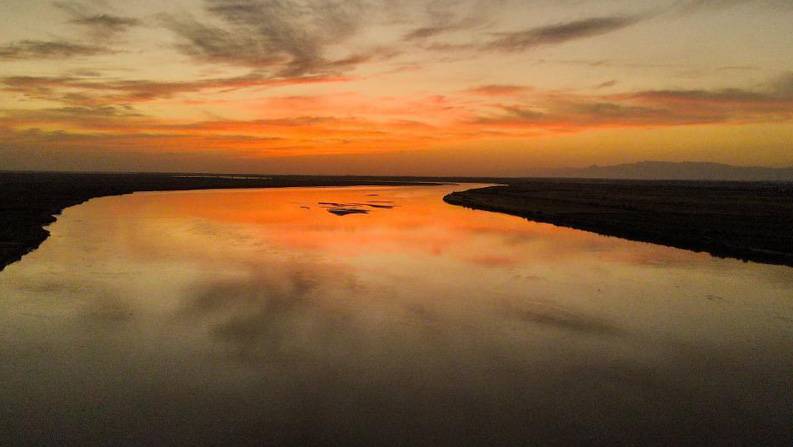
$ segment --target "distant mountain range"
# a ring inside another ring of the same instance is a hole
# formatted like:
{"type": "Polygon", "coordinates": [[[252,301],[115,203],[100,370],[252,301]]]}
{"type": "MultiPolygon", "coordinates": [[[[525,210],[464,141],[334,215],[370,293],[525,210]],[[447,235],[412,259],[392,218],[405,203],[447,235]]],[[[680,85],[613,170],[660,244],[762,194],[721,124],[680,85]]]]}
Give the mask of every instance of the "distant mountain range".
{"type": "Polygon", "coordinates": [[[725,164],[704,162],[674,162],[645,161],[635,163],[606,166],[595,165],[583,168],[570,168],[554,170],[551,175],[563,177],[625,179],[693,180],[721,180],[744,181],[793,181],[793,167],[785,168],[751,167],[734,166],[725,164]]]}

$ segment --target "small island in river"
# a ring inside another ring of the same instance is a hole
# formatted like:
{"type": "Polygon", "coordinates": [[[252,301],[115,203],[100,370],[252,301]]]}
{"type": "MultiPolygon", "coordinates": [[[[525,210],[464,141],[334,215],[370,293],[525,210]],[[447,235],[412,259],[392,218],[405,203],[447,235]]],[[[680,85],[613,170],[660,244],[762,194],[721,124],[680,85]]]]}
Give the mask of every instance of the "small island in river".
{"type": "Polygon", "coordinates": [[[483,210],[501,212],[537,221],[613,236],[709,253],[715,256],[793,266],[793,182],[733,182],[536,179],[451,193],[443,198],[447,203],[483,210]]]}

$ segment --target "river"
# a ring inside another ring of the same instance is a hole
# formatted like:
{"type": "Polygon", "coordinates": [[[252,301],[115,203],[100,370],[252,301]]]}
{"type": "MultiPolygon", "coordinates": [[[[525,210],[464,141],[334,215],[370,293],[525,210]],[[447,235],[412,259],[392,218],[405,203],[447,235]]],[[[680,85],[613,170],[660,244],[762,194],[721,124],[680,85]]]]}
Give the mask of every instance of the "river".
{"type": "Polygon", "coordinates": [[[476,185],[450,186],[305,188],[144,193],[96,199],[66,210],[50,228],[52,235],[41,247],[0,273],[0,444],[125,445],[465,445],[764,442],[787,444],[793,437],[793,268],[749,263],[531,222],[520,218],[448,205],[441,200],[446,193],[476,185]]]}

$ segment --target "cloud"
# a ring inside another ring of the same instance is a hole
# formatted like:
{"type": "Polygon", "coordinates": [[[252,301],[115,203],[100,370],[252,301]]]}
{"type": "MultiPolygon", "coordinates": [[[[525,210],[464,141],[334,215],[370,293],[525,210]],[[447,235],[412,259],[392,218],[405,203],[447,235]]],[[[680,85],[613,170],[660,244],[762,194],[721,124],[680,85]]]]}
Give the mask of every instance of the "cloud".
{"type": "Polygon", "coordinates": [[[497,33],[497,38],[484,45],[484,49],[512,52],[522,51],[539,46],[553,44],[558,44],[574,40],[601,35],[623,29],[638,22],[642,18],[635,16],[611,16],[590,18],[514,32],[497,33]]]}
{"type": "Polygon", "coordinates": [[[730,88],[713,90],[697,89],[670,89],[641,91],[626,95],[627,98],[641,101],[668,105],[672,104],[694,106],[702,108],[731,108],[731,111],[743,110],[745,112],[776,112],[787,115],[793,114],[793,73],[787,73],[767,83],[763,89],[752,90],[739,88],[730,88]]]}
{"type": "Polygon", "coordinates": [[[443,26],[433,26],[417,28],[407,33],[403,36],[403,40],[415,40],[424,39],[448,32],[457,29],[457,27],[452,25],[447,25],[443,26]]]}
{"type": "Polygon", "coordinates": [[[612,87],[616,85],[618,81],[614,80],[610,80],[598,84],[594,86],[594,89],[602,89],[612,87]]]}
{"type": "Polygon", "coordinates": [[[673,12],[685,14],[690,13],[709,11],[724,9],[740,6],[748,6],[755,8],[759,6],[763,6],[773,8],[783,8],[790,9],[793,5],[789,0],[679,0],[673,7],[673,12]]]}
{"type": "MultiPolygon", "coordinates": [[[[182,40],[178,47],[184,54],[204,62],[244,66],[270,70],[280,76],[298,76],[324,74],[355,65],[357,53],[334,59],[327,56],[329,47],[344,42],[356,34],[361,28],[366,5],[362,0],[340,1],[306,0],[302,2],[275,0],[205,0],[206,9],[213,21],[201,22],[190,16],[164,16],[163,23],[182,40]]],[[[384,53],[373,52],[371,56],[384,53]]],[[[371,58],[360,58],[367,61],[371,58]]]]}
{"type": "Polygon", "coordinates": [[[513,127],[541,126],[550,122],[551,115],[545,111],[529,105],[502,105],[499,113],[494,116],[479,117],[471,123],[477,126],[513,127]]]}
{"type": "Polygon", "coordinates": [[[401,51],[392,48],[384,47],[380,47],[357,53],[354,53],[344,58],[328,61],[325,64],[326,68],[331,69],[339,68],[344,69],[356,66],[365,63],[390,59],[395,57],[401,54],[401,51]]]}
{"type": "Polygon", "coordinates": [[[467,90],[466,93],[483,96],[517,96],[531,90],[530,88],[524,86],[499,84],[492,84],[490,85],[485,85],[472,88],[467,90]]]}
{"type": "Polygon", "coordinates": [[[410,31],[403,36],[402,40],[407,41],[418,41],[434,37],[448,33],[472,29],[482,25],[484,22],[481,18],[469,17],[456,22],[445,22],[438,24],[416,28],[410,31]]]}
{"type": "Polygon", "coordinates": [[[732,88],[727,89],[715,90],[694,89],[688,90],[650,90],[633,93],[628,96],[639,99],[657,100],[662,99],[692,102],[731,103],[742,103],[773,102],[784,98],[771,95],[766,93],[732,88]]]}
{"type": "MultiPolygon", "coordinates": [[[[402,41],[415,42],[433,38],[444,34],[480,28],[488,24],[493,12],[498,11],[504,2],[500,0],[486,0],[463,1],[437,0],[423,3],[423,17],[410,22],[426,22],[419,26],[415,27],[403,35],[402,41]]],[[[402,8],[409,8],[403,4],[402,8]]]]}
{"type": "Polygon", "coordinates": [[[610,124],[622,124],[626,125],[637,124],[642,125],[647,124],[651,125],[656,124],[673,125],[678,124],[701,123],[721,120],[722,115],[710,116],[694,113],[682,113],[678,110],[672,110],[665,108],[596,100],[591,102],[584,102],[571,105],[569,110],[579,123],[584,124],[588,122],[595,124],[603,123],[610,124]]]}
{"type": "Polygon", "coordinates": [[[110,49],[104,47],[71,42],[63,40],[54,40],[50,41],[38,40],[22,40],[2,45],[0,45],[0,58],[13,60],[40,59],[62,59],[83,56],[91,56],[103,54],[112,53],[110,49]]]}
{"type": "Polygon", "coordinates": [[[35,151],[68,153],[72,151],[90,151],[114,153],[133,152],[143,154],[161,154],[189,152],[226,154],[230,159],[251,158],[263,154],[274,155],[300,149],[294,146],[294,142],[286,142],[278,137],[231,134],[206,134],[186,132],[153,132],[126,127],[114,128],[110,124],[103,128],[99,122],[92,123],[95,129],[88,129],[48,131],[37,128],[32,128],[16,130],[4,125],[0,119],[0,147],[15,152],[35,151]]]}
{"type": "Polygon", "coordinates": [[[137,19],[104,14],[86,16],[73,19],[70,23],[88,28],[93,35],[98,38],[110,38],[127,31],[131,28],[140,25],[141,22],[137,19]]]}
{"type": "Polygon", "coordinates": [[[501,113],[476,119],[470,124],[475,128],[502,133],[502,137],[519,137],[533,131],[539,131],[549,133],[566,133],[605,128],[648,127],[659,127],[698,124],[708,124],[728,121],[730,116],[723,113],[705,113],[695,110],[688,111],[671,109],[662,107],[644,106],[627,103],[612,102],[604,99],[593,100],[568,98],[562,101],[545,103],[535,106],[503,106],[501,113]]]}
{"type": "Polygon", "coordinates": [[[78,26],[87,31],[90,38],[99,40],[106,39],[111,39],[126,32],[131,28],[138,26],[142,24],[141,20],[134,18],[115,15],[96,10],[96,4],[70,1],[59,1],[53,3],[55,7],[63,11],[71,17],[68,23],[78,26]]]}
{"type": "MultiPolygon", "coordinates": [[[[83,56],[93,56],[105,54],[111,54],[115,52],[106,45],[98,45],[81,42],[77,39],[67,39],[60,38],[49,40],[40,40],[32,39],[20,40],[0,45],[0,58],[12,60],[65,59],[83,56]]],[[[138,19],[131,18],[102,13],[90,13],[92,6],[77,2],[53,2],[55,6],[64,11],[73,18],[68,22],[89,30],[90,41],[106,40],[132,27],[140,24],[138,19]]]]}
{"type": "Polygon", "coordinates": [[[277,87],[286,85],[337,82],[342,82],[349,79],[336,76],[306,76],[299,78],[274,78],[255,71],[246,75],[224,78],[201,79],[192,81],[117,80],[94,79],[76,76],[16,76],[0,78],[0,90],[21,94],[27,97],[55,101],[75,105],[84,105],[113,104],[135,102],[142,102],[172,97],[179,94],[209,90],[232,90],[253,87],[277,87]]]}
{"type": "Polygon", "coordinates": [[[764,122],[793,118],[793,74],[788,74],[766,84],[765,88],[755,90],[736,88],[707,90],[703,89],[684,89],[651,90],[592,96],[558,93],[537,94],[534,104],[517,103],[499,105],[500,112],[474,120],[474,125],[489,128],[516,129],[557,129],[580,130],[603,127],[655,126],[671,126],[695,124],[764,122]]]}
{"type": "Polygon", "coordinates": [[[24,126],[28,127],[40,125],[49,125],[53,124],[86,127],[96,130],[100,129],[139,126],[142,115],[129,106],[124,107],[104,106],[83,107],[79,106],[71,106],[29,110],[0,110],[0,124],[6,124],[16,126],[24,126]]]}
{"type": "Polygon", "coordinates": [[[117,16],[106,14],[100,14],[98,15],[86,16],[72,20],[71,23],[88,26],[104,27],[109,28],[125,28],[138,25],[141,22],[137,19],[117,16]]]}
{"type": "MultiPolygon", "coordinates": [[[[521,51],[535,46],[557,44],[616,31],[641,20],[640,16],[615,16],[590,18],[515,32],[492,33],[467,42],[438,42],[433,38],[458,31],[482,31],[497,25],[489,20],[497,8],[489,2],[473,1],[460,3],[440,0],[424,4],[425,14],[407,21],[415,26],[405,32],[399,41],[367,49],[367,39],[356,39],[370,26],[383,19],[382,12],[388,2],[360,0],[345,1],[337,0],[204,0],[204,16],[168,14],[160,16],[162,24],[178,37],[176,49],[198,62],[246,67],[269,72],[272,76],[291,77],[342,73],[365,63],[388,60],[405,53],[404,44],[413,44],[430,51],[457,53],[464,51],[521,51]]],[[[412,11],[416,4],[411,2],[399,6],[404,14],[412,11]]]]}

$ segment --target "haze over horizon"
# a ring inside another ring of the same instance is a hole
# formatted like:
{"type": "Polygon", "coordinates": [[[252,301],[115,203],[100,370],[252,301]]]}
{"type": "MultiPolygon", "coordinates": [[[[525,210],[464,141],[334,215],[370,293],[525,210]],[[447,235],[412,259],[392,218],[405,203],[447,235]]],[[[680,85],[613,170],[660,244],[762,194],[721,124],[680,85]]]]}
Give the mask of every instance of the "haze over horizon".
{"type": "Polygon", "coordinates": [[[549,1],[242,0],[114,1],[4,1],[0,11],[0,169],[339,174],[517,176],[536,170],[632,163],[646,160],[715,162],[743,166],[793,167],[793,2],[785,0],[549,1]]]}

